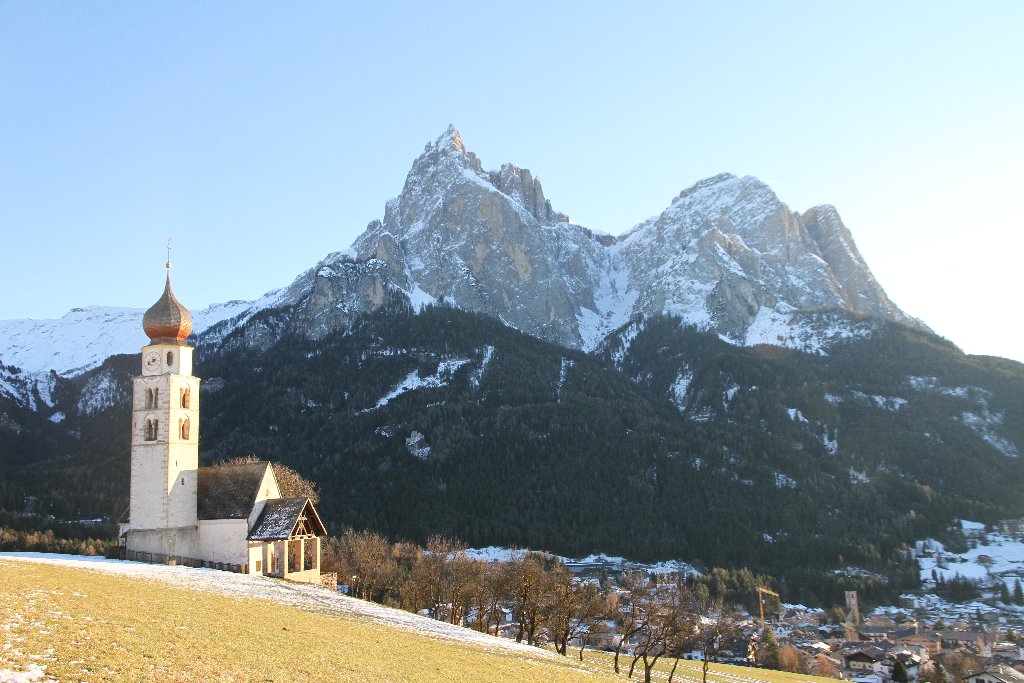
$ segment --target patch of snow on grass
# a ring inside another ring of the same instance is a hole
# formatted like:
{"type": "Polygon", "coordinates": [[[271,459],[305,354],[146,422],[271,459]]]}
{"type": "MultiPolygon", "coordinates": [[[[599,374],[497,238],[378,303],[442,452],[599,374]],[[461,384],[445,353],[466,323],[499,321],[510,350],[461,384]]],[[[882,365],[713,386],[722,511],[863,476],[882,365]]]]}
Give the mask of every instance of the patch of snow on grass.
{"type": "Polygon", "coordinates": [[[808,423],[808,420],[803,415],[800,410],[793,408],[788,408],[787,412],[791,421],[795,421],[799,422],[808,423]]]}
{"type": "Polygon", "coordinates": [[[4,668],[0,669],[0,683],[34,683],[38,681],[53,681],[54,679],[45,678],[45,668],[35,663],[29,663],[27,667],[24,671],[15,671],[4,668]]]}
{"type": "Polygon", "coordinates": [[[501,638],[397,609],[354,598],[313,585],[288,582],[267,577],[229,573],[217,570],[146,564],[93,557],[39,553],[0,553],[0,561],[40,562],[82,571],[91,571],[155,581],[180,588],[241,598],[255,598],[314,612],[346,617],[377,624],[399,628],[437,639],[470,643],[493,650],[503,650],[521,654],[556,657],[554,653],[508,639],[501,638]]]}
{"type": "Polygon", "coordinates": [[[1015,531],[1003,526],[991,532],[985,532],[985,524],[963,520],[960,523],[964,532],[971,538],[977,540],[963,553],[951,553],[940,543],[931,539],[926,539],[915,544],[916,558],[920,565],[922,581],[931,581],[933,571],[946,581],[957,575],[986,585],[1007,577],[1024,577],[1024,538],[1019,529],[1015,531]]]}

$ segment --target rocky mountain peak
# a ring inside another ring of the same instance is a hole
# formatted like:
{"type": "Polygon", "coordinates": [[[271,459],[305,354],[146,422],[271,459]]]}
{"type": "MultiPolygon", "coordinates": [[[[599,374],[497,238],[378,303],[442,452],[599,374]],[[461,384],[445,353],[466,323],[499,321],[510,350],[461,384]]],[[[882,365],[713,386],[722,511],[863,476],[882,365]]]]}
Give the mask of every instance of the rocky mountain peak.
{"type": "MultiPolygon", "coordinates": [[[[771,343],[810,349],[824,349],[817,332],[801,332],[805,316],[825,310],[877,317],[927,329],[893,305],[871,273],[834,206],[816,206],[801,214],[792,211],[758,178],[724,173],[699,181],[680,192],[662,213],[618,237],[598,235],[553,210],[539,179],[530,170],[509,162],[486,172],[477,156],[467,149],[458,130],[450,125],[412,164],[401,193],[386,204],[383,219],[372,221],[347,252],[334,253],[301,275],[290,286],[270,293],[244,310],[241,304],[227,313],[210,312],[200,330],[218,327],[206,337],[222,338],[261,310],[287,308],[290,326],[315,338],[346,326],[359,315],[403,294],[416,306],[440,300],[496,318],[524,332],[572,347],[594,350],[606,334],[636,317],[669,314],[740,344],[771,343]]],[[[25,354],[16,349],[48,347],[25,330],[10,328],[7,338],[23,330],[28,336],[3,355],[5,362],[23,363],[25,354]]],[[[59,367],[47,356],[38,367],[59,367]]],[[[137,344],[133,341],[116,346],[120,352],[137,344]]]]}
{"type": "MultiPolygon", "coordinates": [[[[701,180],[680,192],[662,214],[640,224],[619,238],[600,237],[553,211],[539,179],[529,170],[511,162],[485,172],[478,157],[467,149],[458,130],[450,125],[413,163],[401,194],[387,203],[383,220],[372,222],[354,244],[351,264],[321,263],[293,285],[286,300],[311,315],[325,305],[332,309],[318,318],[336,328],[348,316],[381,305],[387,289],[403,292],[416,305],[442,299],[459,307],[492,316],[520,330],[567,346],[594,349],[608,333],[638,315],[655,316],[667,313],[738,343],[775,343],[805,348],[821,348],[819,337],[803,331],[803,315],[822,310],[843,310],[905,322],[910,321],[888,298],[870,273],[834,207],[815,207],[802,215],[792,211],[759,178],[723,173],[701,180]]],[[[316,332],[327,330],[318,322],[316,332]]]]}
{"type": "Polygon", "coordinates": [[[430,149],[456,151],[465,155],[467,152],[460,133],[454,124],[449,124],[445,131],[441,133],[433,143],[429,143],[425,148],[425,152],[432,150],[430,149]]]}

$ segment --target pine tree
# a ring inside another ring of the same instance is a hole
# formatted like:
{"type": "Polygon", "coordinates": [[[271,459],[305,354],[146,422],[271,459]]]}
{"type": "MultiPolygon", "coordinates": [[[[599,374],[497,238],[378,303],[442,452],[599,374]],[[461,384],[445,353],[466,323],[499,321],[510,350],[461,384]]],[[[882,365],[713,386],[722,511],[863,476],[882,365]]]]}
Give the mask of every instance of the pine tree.
{"type": "Polygon", "coordinates": [[[1024,606],[1024,591],[1022,591],[1022,587],[1021,583],[1019,579],[1015,580],[1014,593],[1014,604],[1024,606]]]}
{"type": "Polygon", "coordinates": [[[1009,591],[1005,582],[1000,582],[998,590],[1000,603],[1001,602],[1008,605],[1010,601],[1009,591]]]}
{"type": "Polygon", "coordinates": [[[774,634],[773,628],[766,628],[762,635],[761,642],[757,651],[757,662],[760,667],[778,670],[779,666],[779,645],[774,634]]]}
{"type": "Polygon", "coordinates": [[[892,681],[895,683],[909,683],[909,675],[906,667],[902,661],[897,660],[892,673],[892,681]]]}

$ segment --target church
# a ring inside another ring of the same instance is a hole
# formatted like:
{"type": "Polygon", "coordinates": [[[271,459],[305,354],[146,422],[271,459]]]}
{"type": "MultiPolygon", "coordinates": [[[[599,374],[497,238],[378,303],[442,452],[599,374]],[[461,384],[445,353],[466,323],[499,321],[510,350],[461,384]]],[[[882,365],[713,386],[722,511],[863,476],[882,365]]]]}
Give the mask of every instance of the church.
{"type": "Polygon", "coordinates": [[[131,471],[128,517],[121,525],[120,540],[127,560],[209,567],[312,583],[320,583],[321,540],[327,534],[309,498],[283,498],[271,463],[257,462],[200,467],[198,445],[200,411],[198,378],[192,375],[193,348],[185,343],[192,330],[192,316],[172,293],[169,262],[164,295],[144,314],[143,327],[151,342],[141,350],[141,375],[132,378],[131,471]]]}

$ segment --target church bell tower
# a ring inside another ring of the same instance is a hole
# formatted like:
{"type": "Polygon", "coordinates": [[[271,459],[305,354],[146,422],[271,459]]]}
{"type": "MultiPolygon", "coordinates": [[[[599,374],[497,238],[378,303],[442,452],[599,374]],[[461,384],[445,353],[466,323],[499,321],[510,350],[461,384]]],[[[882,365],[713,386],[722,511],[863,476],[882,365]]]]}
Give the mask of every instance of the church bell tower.
{"type": "Polygon", "coordinates": [[[133,377],[130,501],[126,545],[129,552],[151,553],[182,557],[194,557],[197,546],[198,429],[199,425],[199,379],[192,375],[193,348],[185,343],[192,329],[192,316],[174,296],[170,280],[170,260],[163,296],[144,314],[143,327],[151,342],[141,351],[141,375],[133,377]]]}

